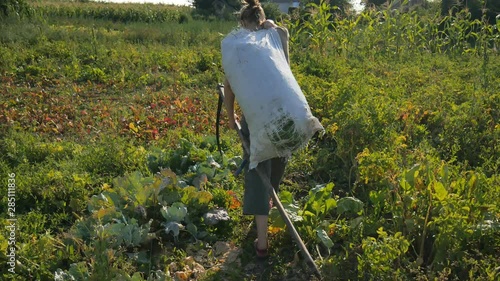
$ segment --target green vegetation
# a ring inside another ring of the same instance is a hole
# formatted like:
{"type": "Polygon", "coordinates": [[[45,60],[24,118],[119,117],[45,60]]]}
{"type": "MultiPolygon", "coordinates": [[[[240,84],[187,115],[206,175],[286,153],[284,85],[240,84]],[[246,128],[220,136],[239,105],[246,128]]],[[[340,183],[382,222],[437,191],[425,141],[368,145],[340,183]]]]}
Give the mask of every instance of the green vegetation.
{"type": "Polygon", "coordinates": [[[0,1],[0,19],[2,18],[13,14],[17,16],[26,14],[29,10],[29,5],[27,5],[26,1],[22,0],[4,0],[0,1]]]}
{"type": "Polygon", "coordinates": [[[161,5],[145,4],[140,6],[132,4],[122,4],[118,6],[111,4],[95,2],[89,2],[84,4],[77,2],[52,2],[44,3],[33,3],[33,7],[41,16],[48,17],[62,17],[92,19],[101,19],[116,22],[138,22],[153,23],[172,22],[179,21],[182,15],[186,16],[191,9],[187,7],[180,7],[165,5],[161,5]]]}
{"type": "Polygon", "coordinates": [[[458,2],[447,0],[441,0],[441,13],[444,15],[450,14],[448,13],[454,14],[464,9],[466,9],[470,12],[473,19],[479,19],[484,18],[490,22],[490,23],[494,24],[496,20],[495,18],[500,11],[500,4],[498,1],[484,0],[474,0],[462,2],[458,2]]]}
{"type": "MultiPolygon", "coordinates": [[[[1,280],[191,280],[314,280],[274,209],[272,213],[270,263],[255,263],[251,219],[241,215],[242,178],[231,175],[241,162],[241,147],[235,132],[225,128],[222,135],[223,156],[217,152],[215,137],[216,85],[222,81],[220,39],[236,26],[236,22],[192,18],[190,9],[165,6],[50,2],[30,2],[30,18],[12,14],[1,18],[0,49],[0,194],[0,263],[7,265],[10,244],[8,188],[15,183],[16,257],[15,275],[2,265],[1,280]]],[[[500,174],[500,86],[499,25],[474,19],[464,11],[449,16],[392,10],[368,11],[356,16],[335,16],[327,4],[309,4],[308,15],[298,14],[280,22],[290,30],[292,69],[314,113],[326,129],[325,136],[317,137],[290,159],[279,197],[324,275],[334,280],[497,280],[500,276],[500,174]]]]}

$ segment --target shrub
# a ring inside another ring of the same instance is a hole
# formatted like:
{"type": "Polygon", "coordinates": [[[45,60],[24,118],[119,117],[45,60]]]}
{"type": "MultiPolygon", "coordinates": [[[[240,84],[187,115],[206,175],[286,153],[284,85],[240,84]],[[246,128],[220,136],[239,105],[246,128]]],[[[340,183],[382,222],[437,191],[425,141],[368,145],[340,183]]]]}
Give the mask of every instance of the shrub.
{"type": "Polygon", "coordinates": [[[182,24],[190,22],[189,21],[189,17],[188,15],[183,13],[183,15],[182,13],[179,17],[178,23],[182,24]]]}
{"type": "Polygon", "coordinates": [[[86,65],[83,69],[80,75],[79,81],[84,82],[88,82],[86,81],[98,83],[103,83],[107,81],[107,76],[106,74],[101,68],[97,67],[93,67],[86,65]]]}
{"type": "Polygon", "coordinates": [[[280,20],[283,13],[280,10],[278,4],[274,3],[263,3],[263,8],[267,19],[280,20]]]}
{"type": "Polygon", "coordinates": [[[0,19],[7,16],[14,14],[18,16],[29,15],[30,15],[30,7],[25,0],[2,0],[0,3],[0,19]]]}

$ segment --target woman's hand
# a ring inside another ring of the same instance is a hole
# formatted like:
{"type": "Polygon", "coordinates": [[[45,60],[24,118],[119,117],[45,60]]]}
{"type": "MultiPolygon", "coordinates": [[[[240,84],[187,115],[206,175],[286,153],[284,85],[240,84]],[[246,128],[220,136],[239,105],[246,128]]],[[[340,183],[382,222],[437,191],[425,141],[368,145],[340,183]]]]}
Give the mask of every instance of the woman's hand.
{"type": "Polygon", "coordinates": [[[236,120],[238,120],[238,116],[234,113],[234,107],[235,97],[229,82],[226,78],[225,80],[224,85],[224,103],[225,105],[228,118],[228,124],[230,129],[236,129],[236,120]]]}
{"type": "Polygon", "coordinates": [[[273,22],[275,21],[268,19],[267,19],[262,23],[262,27],[265,29],[274,28],[278,26],[273,22]]]}
{"type": "Polygon", "coordinates": [[[235,114],[233,114],[232,119],[230,115],[228,119],[228,121],[229,125],[228,123],[230,129],[237,129],[236,122],[239,121],[239,117],[235,114]]]}

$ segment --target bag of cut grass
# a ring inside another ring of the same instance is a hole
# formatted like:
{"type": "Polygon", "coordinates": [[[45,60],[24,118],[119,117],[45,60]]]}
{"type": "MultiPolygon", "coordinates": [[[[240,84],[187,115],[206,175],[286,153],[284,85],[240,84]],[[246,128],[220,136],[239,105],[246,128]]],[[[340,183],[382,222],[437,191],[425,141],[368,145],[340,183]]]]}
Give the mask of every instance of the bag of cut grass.
{"type": "Polygon", "coordinates": [[[252,31],[242,29],[234,30],[222,40],[222,64],[224,71],[247,122],[250,134],[250,161],[249,168],[253,169],[261,162],[276,157],[288,157],[295,151],[304,146],[315,133],[324,129],[318,120],[311,114],[309,106],[287,62],[279,35],[275,28],[252,31]]]}

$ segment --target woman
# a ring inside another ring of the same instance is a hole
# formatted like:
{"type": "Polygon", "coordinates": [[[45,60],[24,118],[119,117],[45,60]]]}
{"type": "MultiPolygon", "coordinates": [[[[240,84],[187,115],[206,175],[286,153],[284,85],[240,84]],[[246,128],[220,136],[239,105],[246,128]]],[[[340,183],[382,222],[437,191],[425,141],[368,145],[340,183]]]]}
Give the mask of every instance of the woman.
{"type": "MultiPolygon", "coordinates": [[[[243,213],[246,215],[254,215],[257,229],[257,238],[254,243],[257,257],[264,258],[268,256],[268,246],[267,229],[269,211],[272,205],[269,192],[256,171],[257,168],[270,179],[273,187],[278,191],[279,185],[283,176],[287,162],[287,158],[274,158],[259,163],[256,169],[247,170],[246,168],[244,186],[243,213]]],[[[287,29],[278,26],[271,20],[266,20],[264,11],[258,0],[246,0],[246,4],[240,11],[240,26],[251,31],[257,31],[261,29],[276,28],[281,40],[282,46],[286,60],[289,65],[289,56],[288,43],[289,37],[287,29]]],[[[230,128],[235,128],[237,117],[234,113],[234,106],[235,96],[227,79],[224,84],[225,94],[225,105],[228,116],[230,128]]],[[[249,135],[248,126],[243,116],[241,122],[243,134],[249,144],[249,135]]],[[[245,152],[245,157],[248,157],[247,152],[245,152]]]]}

